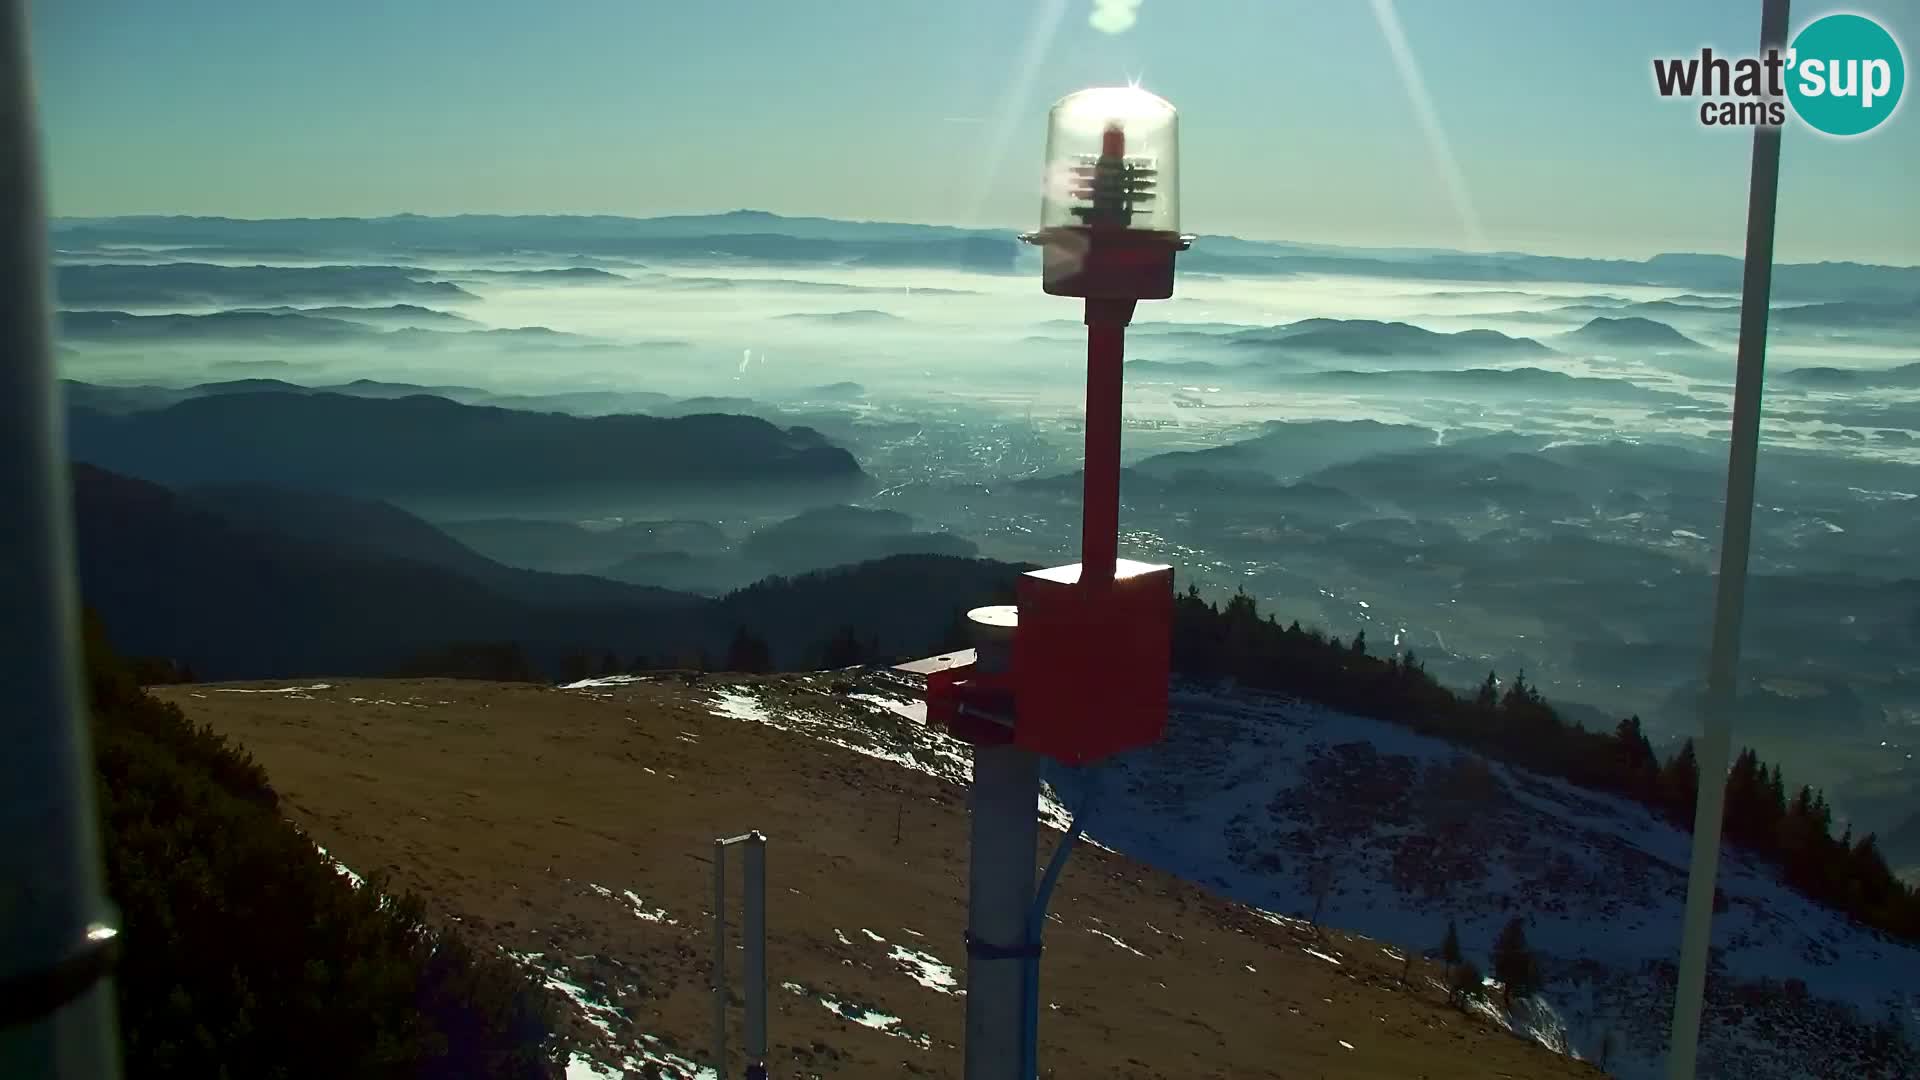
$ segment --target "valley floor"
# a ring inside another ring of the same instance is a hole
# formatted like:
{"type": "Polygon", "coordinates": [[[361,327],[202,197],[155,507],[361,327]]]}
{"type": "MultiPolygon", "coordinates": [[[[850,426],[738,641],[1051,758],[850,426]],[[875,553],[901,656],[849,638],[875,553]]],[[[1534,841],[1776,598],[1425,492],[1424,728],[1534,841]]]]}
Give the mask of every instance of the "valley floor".
{"type": "MultiPolygon", "coordinates": [[[[777,1076],[961,1076],[967,847],[965,790],[954,783],[738,716],[730,676],[671,678],[580,691],[446,680],[357,680],[155,687],[153,692],[244,745],[266,768],[290,817],[347,868],[423,895],[437,916],[457,922],[477,940],[520,956],[571,1002],[566,1026],[579,1046],[572,1075],[693,1075],[707,1056],[711,1019],[708,979],[711,839],[757,828],[768,835],[772,1074],[777,1076]]],[[[1430,1078],[1599,1076],[1597,1071],[1448,1007],[1433,967],[1416,958],[1406,987],[1398,948],[1257,913],[1125,857],[1087,844],[1074,853],[1052,901],[1042,985],[1042,1075],[1140,1077],[1430,1078]]],[[[787,683],[795,693],[830,694],[831,675],[787,683]]],[[[1042,859],[1059,837],[1043,829],[1042,859]]]]}

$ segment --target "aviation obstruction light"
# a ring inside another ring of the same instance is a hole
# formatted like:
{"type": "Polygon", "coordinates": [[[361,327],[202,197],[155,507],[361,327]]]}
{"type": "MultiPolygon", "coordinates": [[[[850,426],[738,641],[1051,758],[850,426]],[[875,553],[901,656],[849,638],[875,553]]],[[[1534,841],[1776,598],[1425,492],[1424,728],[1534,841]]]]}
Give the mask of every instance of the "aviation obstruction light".
{"type": "Polygon", "coordinates": [[[1177,116],[1171,104],[1137,86],[1081,90],[1058,101],[1050,111],[1039,230],[1022,238],[1043,248],[1043,289],[1050,294],[1113,299],[1163,299],[1172,295],[1173,255],[1188,244],[1178,231],[1177,116]]]}
{"type": "Polygon", "coordinates": [[[1050,111],[1046,155],[1047,168],[1040,227],[1106,225],[1170,233],[1178,231],[1177,166],[1177,118],[1173,106],[1152,93],[1133,87],[1083,89],[1058,101],[1050,111]]]}

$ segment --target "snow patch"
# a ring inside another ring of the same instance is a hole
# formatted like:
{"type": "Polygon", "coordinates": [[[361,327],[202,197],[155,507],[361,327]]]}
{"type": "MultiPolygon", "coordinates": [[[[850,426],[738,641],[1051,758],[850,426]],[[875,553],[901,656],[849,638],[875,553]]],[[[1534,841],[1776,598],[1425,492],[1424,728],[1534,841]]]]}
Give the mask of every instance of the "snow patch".
{"type": "Polygon", "coordinates": [[[565,1080],[622,1080],[622,1071],[610,1067],[604,1068],[576,1053],[570,1056],[564,1074],[565,1080]]]}
{"type": "Polygon", "coordinates": [[[926,724],[926,703],[922,700],[901,699],[868,693],[856,693],[847,695],[850,700],[865,702],[895,714],[910,721],[922,724],[926,724]]]}
{"type": "Polygon", "coordinates": [[[914,981],[927,988],[941,993],[955,994],[959,987],[951,967],[928,953],[896,945],[891,948],[890,955],[914,981]]]}
{"type": "Polygon", "coordinates": [[[565,1080],[620,1080],[631,1073],[655,1076],[668,1080],[714,1080],[716,1071],[665,1049],[659,1036],[631,1030],[631,1022],[624,1011],[595,997],[591,992],[569,980],[567,968],[562,964],[543,965],[544,952],[519,953],[503,950],[509,957],[538,974],[546,987],[560,992],[599,1033],[602,1041],[591,1049],[619,1064],[606,1066],[577,1050],[570,1054],[564,1073],[565,1080]]]}
{"type": "MultiPolygon", "coordinates": [[[[828,994],[820,994],[817,999],[822,1006],[846,1020],[905,1040],[924,1050],[931,1048],[931,1039],[927,1034],[913,1032],[905,1026],[902,1019],[854,1002],[840,1000],[828,994]]],[[[786,981],[781,987],[795,994],[811,995],[803,985],[786,981]]]]}
{"type": "Polygon", "coordinates": [[[1113,934],[1093,927],[1086,927],[1088,932],[1108,940],[1115,945],[1124,950],[1137,956],[1146,957],[1144,953],[1134,948],[1113,934]]]}
{"type": "Polygon", "coordinates": [[[610,675],[583,679],[559,685],[558,689],[567,690],[574,690],[627,685],[649,681],[650,677],[633,675],[610,675]]]}
{"type": "Polygon", "coordinates": [[[613,1017],[624,1022],[626,1017],[618,1008],[596,1000],[582,987],[561,977],[566,971],[563,965],[545,973],[544,985],[548,988],[559,991],[567,997],[582,1014],[583,1019],[606,1034],[613,1035],[613,1027],[607,1017],[613,1017]]]}
{"type": "Polygon", "coordinates": [[[324,847],[316,844],[316,849],[322,857],[327,859],[336,873],[348,879],[351,886],[357,889],[364,885],[364,878],[353,871],[340,861],[332,858],[324,847]]]}
{"type": "MultiPolygon", "coordinates": [[[[737,686],[709,692],[708,707],[717,716],[765,724],[962,786],[971,781],[971,746],[926,723],[924,700],[861,691],[832,699],[836,709],[797,705],[772,710],[749,688],[737,686]],[[845,704],[857,701],[871,723],[862,723],[845,704]]],[[[1073,819],[1051,784],[1044,782],[1035,809],[1040,821],[1057,832],[1067,832],[1073,819]]],[[[1084,831],[1080,842],[1111,852],[1110,847],[1084,831]]]]}
{"type": "Polygon", "coordinates": [[[635,917],[647,922],[662,923],[666,925],[678,925],[678,921],[669,916],[665,909],[653,907],[630,890],[623,890],[622,895],[629,903],[635,917]]]}

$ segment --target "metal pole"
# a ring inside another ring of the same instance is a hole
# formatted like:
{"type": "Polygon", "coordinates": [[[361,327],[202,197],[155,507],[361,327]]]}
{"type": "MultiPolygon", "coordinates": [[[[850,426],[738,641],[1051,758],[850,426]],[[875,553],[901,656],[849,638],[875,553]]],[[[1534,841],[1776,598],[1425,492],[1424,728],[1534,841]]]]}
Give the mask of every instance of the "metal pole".
{"type": "MultiPolygon", "coordinates": [[[[1741,312],[1726,499],[1707,686],[1703,709],[1703,737],[1696,753],[1700,774],[1681,952],[1672,1018],[1667,1076],[1672,1080],[1693,1080],[1711,940],[1713,905],[1731,734],[1752,523],[1777,200],[1781,131],[1776,127],[1756,127],[1752,156],[1741,312]]],[[[1786,46],[1789,0],[1763,0],[1760,42],[1762,56],[1786,46]]]]}
{"type": "Polygon", "coordinates": [[[766,837],[757,831],[749,832],[744,849],[744,905],[743,932],[746,950],[744,978],[747,1010],[747,1080],[765,1080],[767,1050],[766,910],[766,837]]]}
{"type": "Polygon", "coordinates": [[[1088,376],[1085,421],[1085,456],[1083,472],[1083,505],[1081,583],[1095,585],[1113,581],[1117,548],[1121,423],[1125,331],[1136,305],[1130,300],[1087,299],[1084,318],[1088,329],[1088,376]]]}
{"type": "Polygon", "coordinates": [[[727,1020],[725,880],[726,841],[715,840],[713,852],[713,970],[711,984],[713,1020],[713,1066],[717,1080],[727,1080],[727,1020]]]}
{"type": "Polygon", "coordinates": [[[50,346],[46,232],[24,3],[0,0],[0,505],[7,519],[0,529],[0,688],[0,737],[7,749],[0,757],[0,1075],[71,1080],[104,1080],[118,1075],[118,1043],[108,969],[116,933],[103,891],[90,742],[81,703],[69,485],[50,346]]]}
{"type": "MultiPolygon", "coordinates": [[[[1020,954],[1027,940],[1026,917],[1033,900],[1038,830],[1039,758],[1035,753],[1010,744],[975,747],[970,804],[971,845],[964,1070],[965,1080],[1009,1080],[1017,1075],[1022,1059],[1024,965],[1020,954]]],[[[1006,671],[1013,620],[971,620],[977,648],[976,669],[989,673],[1006,671]]]]}

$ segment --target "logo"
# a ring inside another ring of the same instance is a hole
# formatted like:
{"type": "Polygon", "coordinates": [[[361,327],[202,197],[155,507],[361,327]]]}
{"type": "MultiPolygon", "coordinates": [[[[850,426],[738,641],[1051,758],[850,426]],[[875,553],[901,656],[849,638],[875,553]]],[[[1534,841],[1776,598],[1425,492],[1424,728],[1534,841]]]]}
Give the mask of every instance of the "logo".
{"type": "Polygon", "coordinates": [[[1701,98],[1699,120],[1705,126],[1778,126],[1785,123],[1788,107],[1810,128],[1830,136],[1851,137],[1865,134],[1882,126],[1896,112],[1905,86],[1904,53],[1891,33],[1871,18],[1849,13],[1834,13],[1812,20],[1793,37],[1785,51],[1767,50],[1764,56],[1727,58],[1705,47],[1697,57],[1660,58],[1652,61],[1656,88],[1661,97],[1701,98]]]}

